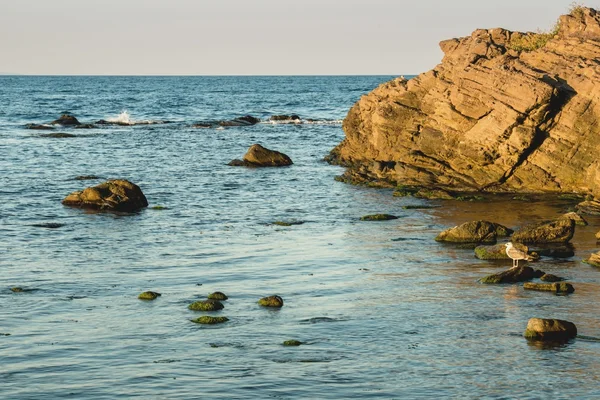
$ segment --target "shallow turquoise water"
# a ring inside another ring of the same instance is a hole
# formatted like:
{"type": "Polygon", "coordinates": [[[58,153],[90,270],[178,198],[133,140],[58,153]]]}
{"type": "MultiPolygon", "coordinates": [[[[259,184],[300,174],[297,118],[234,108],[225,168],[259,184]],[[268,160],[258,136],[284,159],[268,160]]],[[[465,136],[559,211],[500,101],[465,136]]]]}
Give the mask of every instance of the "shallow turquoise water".
{"type": "Polygon", "coordinates": [[[600,343],[578,339],[559,347],[541,348],[520,337],[530,317],[562,318],[575,322],[582,335],[600,337],[600,326],[595,305],[600,299],[600,271],[580,262],[596,248],[594,233],[600,229],[600,218],[589,218],[590,226],[578,229],[575,238],[576,256],[565,261],[544,259],[534,266],[571,279],[577,290],[571,297],[524,291],[519,285],[485,286],[476,280],[510,265],[475,260],[472,251],[438,244],[432,239],[442,229],[473,219],[490,219],[513,227],[558,215],[572,204],[497,200],[491,203],[436,202],[391,197],[391,191],[354,187],[332,180],[343,170],[320,161],[343,137],[340,121],[354,101],[389,77],[0,77],[0,326],[0,356],[0,397],[7,398],[204,398],[590,398],[600,396],[597,386],[600,343]],[[63,207],[59,202],[70,192],[101,181],[73,181],[74,176],[90,174],[108,178],[124,177],[140,185],[152,206],[165,206],[165,210],[147,209],[135,215],[96,214],[63,207]],[[132,120],[170,121],[166,124],[105,127],[87,130],[62,130],[79,136],[65,139],[39,137],[42,131],[24,130],[24,124],[49,122],[68,110],[84,122],[117,117],[126,108],[132,120]],[[284,169],[243,169],[224,165],[257,142],[290,155],[295,165],[284,169]],[[190,128],[194,122],[252,114],[265,119],[273,114],[294,114],[318,123],[203,129],[190,128]],[[231,319],[225,325],[206,327],[188,321],[201,314],[187,310],[188,304],[218,289],[231,296],[219,314],[231,319]],[[284,297],[285,307],[275,311],[258,308],[256,300],[273,293],[284,297]],[[382,223],[358,221],[360,216],[377,212],[396,214],[402,218],[382,223]],[[163,293],[155,302],[140,302],[136,296],[147,289],[163,293]],[[270,225],[274,220],[298,220],[306,223],[286,228],[270,225]],[[430,210],[404,210],[407,204],[442,205],[430,210]],[[296,349],[280,345],[288,338],[307,342],[296,349]],[[55,230],[32,225],[52,222],[66,224],[55,230]],[[33,290],[12,294],[13,285],[33,290]]]}

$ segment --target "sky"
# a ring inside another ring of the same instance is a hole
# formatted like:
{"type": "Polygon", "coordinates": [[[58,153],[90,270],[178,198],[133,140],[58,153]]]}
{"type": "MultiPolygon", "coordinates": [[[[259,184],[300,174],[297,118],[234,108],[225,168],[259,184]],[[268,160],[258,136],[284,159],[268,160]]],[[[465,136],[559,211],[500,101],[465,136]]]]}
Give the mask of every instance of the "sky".
{"type": "MultiPolygon", "coordinates": [[[[573,0],[412,0],[175,0],[0,0],[0,74],[79,75],[377,75],[413,75],[429,70],[441,61],[442,53],[438,45],[441,40],[469,35],[474,29],[501,27],[513,30],[530,31],[550,29],[560,14],[566,14],[573,0]]],[[[588,0],[580,3],[600,9],[600,0],[588,0]]]]}

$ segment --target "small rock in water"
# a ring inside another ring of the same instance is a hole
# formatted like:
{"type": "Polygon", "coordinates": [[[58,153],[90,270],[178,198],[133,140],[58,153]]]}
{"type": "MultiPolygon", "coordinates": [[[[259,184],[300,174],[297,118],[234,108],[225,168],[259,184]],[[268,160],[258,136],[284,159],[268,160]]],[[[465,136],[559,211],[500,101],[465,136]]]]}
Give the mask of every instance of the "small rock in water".
{"type": "Polygon", "coordinates": [[[274,115],[269,118],[270,121],[299,121],[301,120],[299,116],[294,114],[290,115],[274,115]]]}
{"type": "Polygon", "coordinates": [[[579,212],[586,214],[593,215],[600,215],[600,202],[592,200],[590,201],[585,201],[580,203],[576,206],[576,210],[579,212]]]}
{"type": "Polygon", "coordinates": [[[538,283],[526,282],[523,287],[527,290],[545,291],[549,291],[557,293],[566,294],[573,293],[575,289],[571,284],[563,282],[547,283],[538,283]]]}
{"type": "Polygon", "coordinates": [[[95,180],[104,179],[100,177],[93,175],[82,175],[80,176],[76,176],[73,180],[81,181],[82,180],[95,180]]]}
{"type": "Polygon", "coordinates": [[[39,224],[34,224],[31,226],[36,227],[52,229],[56,229],[64,226],[67,224],[57,223],[43,223],[39,224]]]}
{"type": "Polygon", "coordinates": [[[226,317],[221,317],[205,316],[201,316],[201,317],[194,319],[191,320],[192,322],[200,324],[218,324],[223,323],[228,321],[230,320],[226,317]]]}
{"type": "Polygon", "coordinates": [[[575,228],[575,221],[568,218],[561,218],[551,222],[538,224],[524,227],[515,232],[512,237],[513,242],[526,243],[533,244],[538,243],[566,243],[570,241],[574,234],[575,228]]]}
{"type": "MultiPolygon", "coordinates": [[[[503,244],[489,245],[482,245],[475,247],[474,251],[476,258],[483,260],[493,260],[510,259],[506,252],[506,246],[502,243],[503,244]]],[[[522,251],[528,254],[536,260],[539,259],[539,255],[534,252],[530,252],[527,246],[517,243],[513,243],[513,246],[522,251]]]]}
{"type": "Polygon", "coordinates": [[[40,137],[59,138],[72,138],[77,137],[77,135],[66,133],[50,133],[48,134],[43,134],[39,135],[40,137]]]}
{"type": "Polygon", "coordinates": [[[272,296],[266,297],[259,299],[258,304],[262,306],[267,307],[281,308],[283,305],[283,299],[279,296],[276,295],[272,296]]]}
{"type": "Polygon", "coordinates": [[[372,215],[367,215],[360,218],[361,221],[385,221],[398,219],[398,217],[393,215],[387,214],[374,214],[372,215]]]}
{"type": "Polygon", "coordinates": [[[565,279],[552,274],[549,274],[547,273],[540,277],[540,281],[541,280],[545,282],[552,282],[550,283],[564,281],[565,279]]]}
{"type": "Polygon", "coordinates": [[[577,329],[575,324],[567,321],[555,319],[551,319],[531,318],[528,322],[527,327],[524,333],[524,336],[529,339],[542,340],[567,340],[577,336],[577,329]]]}
{"type": "Polygon", "coordinates": [[[218,292],[214,292],[208,295],[208,299],[217,300],[222,300],[220,301],[226,300],[228,299],[228,295],[227,297],[224,293],[217,291],[218,292]]]}
{"type": "Polygon", "coordinates": [[[242,160],[233,160],[227,165],[232,166],[261,167],[275,167],[288,166],[293,164],[292,160],[285,154],[280,152],[268,149],[259,144],[255,144],[250,147],[242,160]]]}
{"type": "Polygon", "coordinates": [[[13,287],[9,289],[11,290],[11,291],[15,293],[18,293],[26,291],[23,288],[19,287],[13,287]]]}
{"type": "Polygon", "coordinates": [[[271,223],[273,224],[271,225],[283,226],[287,227],[295,225],[300,225],[304,224],[304,221],[275,221],[271,223]]]}
{"type": "Polygon", "coordinates": [[[600,252],[595,252],[597,253],[592,253],[588,259],[584,260],[584,262],[588,264],[596,267],[600,267],[600,252]]]}
{"type": "Polygon", "coordinates": [[[568,219],[574,221],[576,225],[582,226],[586,226],[589,224],[588,223],[583,217],[578,214],[574,212],[570,212],[561,216],[559,219],[568,219]]]}
{"type": "Polygon", "coordinates": [[[38,130],[54,130],[55,128],[51,126],[40,124],[28,124],[24,127],[27,129],[38,130]]]}
{"type": "Polygon", "coordinates": [[[220,301],[209,299],[210,300],[197,301],[193,303],[188,306],[188,309],[195,311],[215,311],[220,310],[224,308],[224,306],[220,301]]]}
{"type": "Polygon", "coordinates": [[[166,210],[169,208],[162,206],[154,206],[150,208],[153,210],[166,210]]]}
{"type": "Polygon", "coordinates": [[[481,283],[490,284],[513,283],[528,281],[534,278],[542,276],[543,272],[534,269],[530,267],[522,266],[518,266],[520,267],[510,269],[503,272],[491,275],[481,279],[481,283]]]}
{"type": "Polygon", "coordinates": [[[419,198],[435,200],[451,200],[455,197],[449,192],[444,190],[438,189],[420,189],[419,191],[413,194],[414,197],[419,198]]]}
{"type": "Polygon", "coordinates": [[[283,346],[299,346],[303,344],[304,343],[297,340],[288,340],[283,342],[283,346]]]}
{"type": "Polygon", "coordinates": [[[161,295],[160,293],[151,291],[147,291],[138,295],[138,299],[143,300],[154,300],[161,295]]]}
{"type": "Polygon", "coordinates": [[[71,115],[65,114],[62,115],[62,116],[55,120],[50,123],[51,125],[55,125],[70,126],[80,125],[80,123],[77,119],[77,118],[71,115]]]}
{"type": "Polygon", "coordinates": [[[509,236],[513,231],[505,226],[487,221],[470,221],[446,230],[440,233],[434,240],[441,242],[462,243],[484,243],[495,244],[498,236],[509,236]]]}

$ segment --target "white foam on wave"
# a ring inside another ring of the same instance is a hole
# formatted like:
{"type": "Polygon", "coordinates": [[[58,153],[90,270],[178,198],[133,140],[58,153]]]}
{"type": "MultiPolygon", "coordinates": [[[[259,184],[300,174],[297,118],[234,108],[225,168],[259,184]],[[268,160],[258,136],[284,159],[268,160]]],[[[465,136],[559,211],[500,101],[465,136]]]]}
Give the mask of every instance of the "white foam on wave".
{"type": "Polygon", "coordinates": [[[341,125],[343,122],[343,120],[305,120],[290,119],[286,120],[281,120],[273,121],[271,120],[261,121],[262,124],[279,125],[283,125],[294,124],[298,125],[302,124],[313,125],[341,125]]]}
{"type": "Polygon", "coordinates": [[[127,110],[123,110],[117,117],[107,119],[108,122],[111,122],[119,124],[128,125],[134,124],[133,123],[127,110]]]}

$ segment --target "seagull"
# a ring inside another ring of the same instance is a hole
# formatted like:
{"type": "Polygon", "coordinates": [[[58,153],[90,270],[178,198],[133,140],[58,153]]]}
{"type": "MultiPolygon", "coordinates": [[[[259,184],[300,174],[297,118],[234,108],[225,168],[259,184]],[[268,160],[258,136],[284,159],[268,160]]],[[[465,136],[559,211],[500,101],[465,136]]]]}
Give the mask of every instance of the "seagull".
{"type": "Polygon", "coordinates": [[[506,249],[506,253],[513,261],[513,268],[519,267],[518,266],[518,261],[520,260],[533,261],[534,259],[529,255],[525,252],[520,250],[513,246],[514,245],[510,242],[509,242],[505,244],[506,249]]]}

